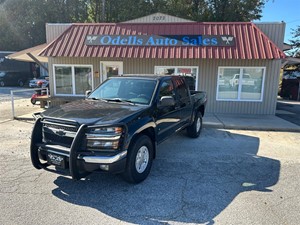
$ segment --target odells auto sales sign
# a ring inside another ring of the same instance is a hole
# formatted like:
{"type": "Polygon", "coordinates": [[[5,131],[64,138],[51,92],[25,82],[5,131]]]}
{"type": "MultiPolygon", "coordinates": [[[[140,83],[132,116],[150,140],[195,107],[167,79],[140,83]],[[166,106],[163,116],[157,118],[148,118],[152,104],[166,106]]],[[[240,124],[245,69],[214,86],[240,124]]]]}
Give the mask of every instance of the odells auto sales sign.
{"type": "Polygon", "coordinates": [[[114,45],[121,46],[235,46],[235,37],[228,35],[165,35],[161,36],[157,35],[86,35],[85,45],[93,45],[110,46],[114,45]]]}

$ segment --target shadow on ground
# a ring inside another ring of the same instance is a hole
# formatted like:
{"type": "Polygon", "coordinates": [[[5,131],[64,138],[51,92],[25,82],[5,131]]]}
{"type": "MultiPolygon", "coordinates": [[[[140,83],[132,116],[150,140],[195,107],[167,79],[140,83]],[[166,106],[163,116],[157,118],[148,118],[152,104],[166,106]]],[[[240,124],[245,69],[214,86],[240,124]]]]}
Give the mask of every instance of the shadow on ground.
{"type": "Polygon", "coordinates": [[[276,116],[281,118],[285,120],[300,126],[300,104],[294,104],[290,102],[277,102],[276,112],[276,116]]]}
{"type": "Polygon", "coordinates": [[[152,224],[178,222],[215,224],[214,218],[219,214],[241,193],[248,191],[271,192],[270,187],[276,184],[279,178],[280,162],[269,158],[256,156],[260,143],[259,138],[236,134],[227,131],[204,129],[201,137],[197,139],[190,139],[181,134],[175,136],[166,142],[159,146],[157,157],[154,162],[150,176],[142,183],[138,185],[132,185],[123,181],[120,176],[100,173],[95,173],[80,181],[74,181],[64,176],[60,176],[53,182],[58,186],[52,192],[54,196],[72,204],[94,208],[107,215],[123,221],[139,224],[152,224]]]}

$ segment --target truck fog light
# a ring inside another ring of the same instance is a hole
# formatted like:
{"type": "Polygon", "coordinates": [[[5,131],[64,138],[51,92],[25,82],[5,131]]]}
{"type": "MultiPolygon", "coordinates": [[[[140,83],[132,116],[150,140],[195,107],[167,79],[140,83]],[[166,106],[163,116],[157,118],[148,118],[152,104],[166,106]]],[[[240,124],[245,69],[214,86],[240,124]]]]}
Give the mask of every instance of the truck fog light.
{"type": "Polygon", "coordinates": [[[103,149],[118,149],[119,141],[120,140],[116,141],[108,141],[92,140],[88,140],[87,145],[87,147],[103,149]]]}
{"type": "Polygon", "coordinates": [[[107,171],[109,170],[109,165],[100,165],[100,169],[107,171]]]}

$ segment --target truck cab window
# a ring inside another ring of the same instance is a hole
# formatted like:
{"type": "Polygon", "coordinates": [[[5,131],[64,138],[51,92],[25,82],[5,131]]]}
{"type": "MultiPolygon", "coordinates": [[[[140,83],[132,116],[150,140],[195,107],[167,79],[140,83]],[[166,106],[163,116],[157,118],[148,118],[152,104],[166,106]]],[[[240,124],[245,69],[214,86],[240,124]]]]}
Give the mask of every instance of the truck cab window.
{"type": "Polygon", "coordinates": [[[187,90],[186,84],[184,80],[185,79],[174,79],[174,82],[175,88],[177,91],[177,92],[179,99],[184,99],[189,97],[188,88],[187,90]]]}
{"type": "Polygon", "coordinates": [[[159,99],[163,96],[173,96],[173,98],[175,94],[174,89],[174,87],[172,81],[170,80],[166,81],[164,81],[161,86],[160,88],[159,95],[159,99]]]}

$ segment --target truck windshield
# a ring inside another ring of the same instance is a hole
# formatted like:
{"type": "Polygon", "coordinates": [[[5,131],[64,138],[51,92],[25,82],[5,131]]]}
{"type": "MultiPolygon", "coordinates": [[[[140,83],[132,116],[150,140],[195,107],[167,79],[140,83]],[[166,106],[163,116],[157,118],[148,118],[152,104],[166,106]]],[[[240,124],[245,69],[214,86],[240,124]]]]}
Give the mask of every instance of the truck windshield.
{"type": "Polygon", "coordinates": [[[134,78],[111,78],[106,81],[96,89],[92,93],[87,99],[96,99],[109,101],[122,102],[141,104],[145,104],[146,105],[150,104],[157,81],[155,80],[150,80],[134,78]]]}

